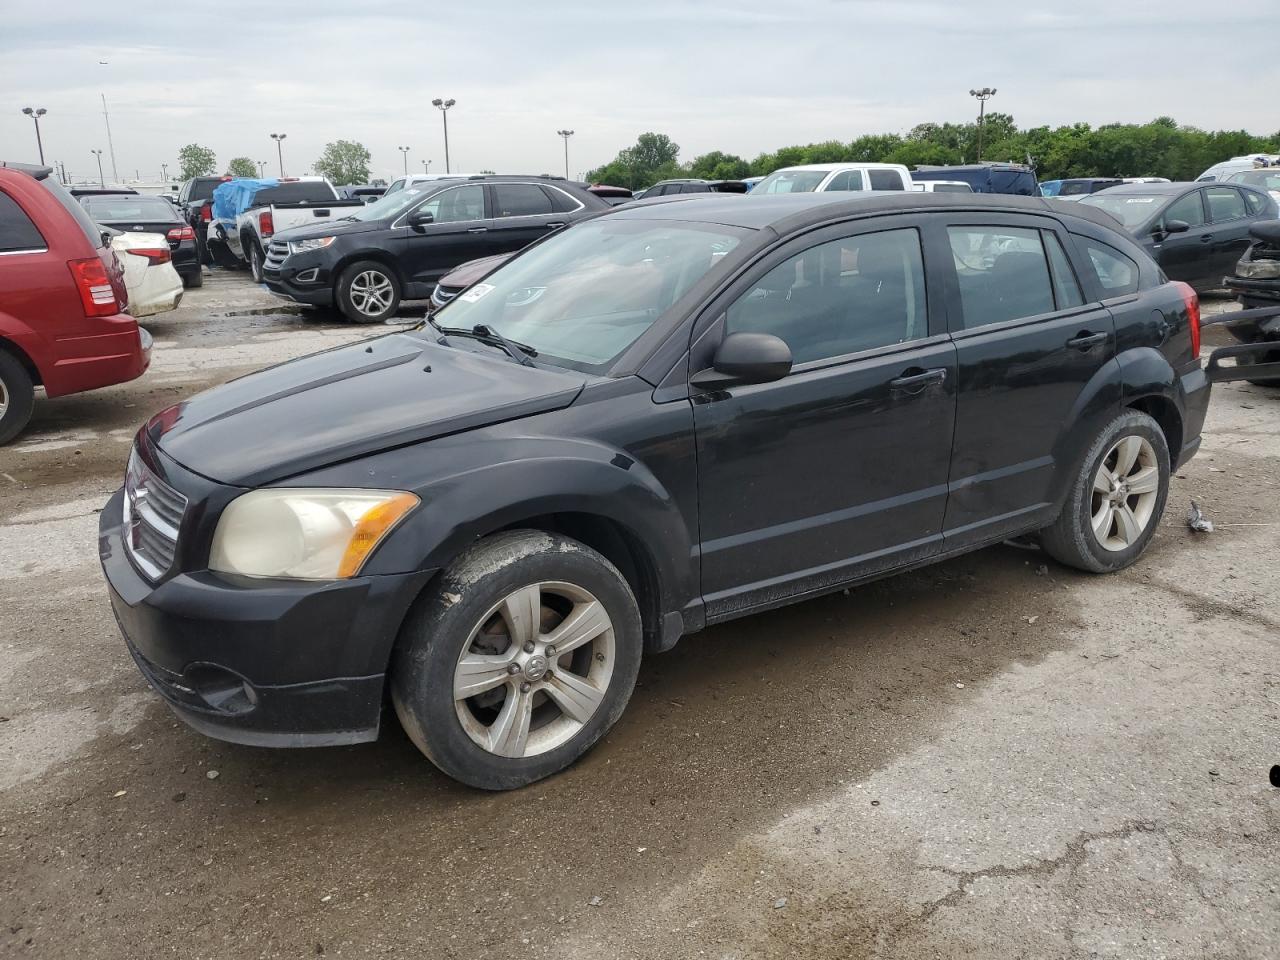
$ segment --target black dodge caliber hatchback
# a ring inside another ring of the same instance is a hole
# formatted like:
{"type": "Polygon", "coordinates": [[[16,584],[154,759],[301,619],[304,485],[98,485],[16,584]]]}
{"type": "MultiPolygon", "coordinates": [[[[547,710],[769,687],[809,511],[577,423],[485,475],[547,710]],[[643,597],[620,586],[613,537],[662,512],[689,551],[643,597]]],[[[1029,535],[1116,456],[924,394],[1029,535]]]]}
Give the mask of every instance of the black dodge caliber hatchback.
{"type": "Polygon", "coordinates": [[[1107,213],[1035,198],[948,194],[808,195],[657,200],[592,218],[532,246],[435,313],[432,324],[286,363],[216,388],[158,414],[138,434],[124,485],[102,512],[99,549],[120,626],[143,674],[192,727],[229,741],[290,747],[374,740],[388,696],[409,737],[445,772],[478,788],[514,788],[558,771],[586,752],[621,715],[644,655],[708,626],[1035,531],[1048,554],[1083,571],[1110,572],[1134,562],[1152,539],[1166,502],[1170,471],[1196,452],[1210,391],[1200,364],[1198,300],[1187,286],[1169,281],[1107,213]]]}

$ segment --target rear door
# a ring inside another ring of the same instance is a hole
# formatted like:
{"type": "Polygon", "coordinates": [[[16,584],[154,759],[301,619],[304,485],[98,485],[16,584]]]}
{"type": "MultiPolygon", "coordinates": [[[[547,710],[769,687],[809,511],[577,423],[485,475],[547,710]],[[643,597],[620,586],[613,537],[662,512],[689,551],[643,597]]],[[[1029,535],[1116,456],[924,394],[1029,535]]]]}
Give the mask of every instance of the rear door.
{"type": "Polygon", "coordinates": [[[689,369],[709,367],[714,348],[729,333],[752,332],[776,335],[790,346],[795,364],[790,374],[778,382],[737,386],[695,394],[694,409],[699,485],[702,580],[709,618],[719,618],[928,557],[940,548],[955,406],[955,352],[941,315],[942,290],[925,276],[922,257],[925,217],[885,218],[825,228],[781,246],[727,290],[706,316],[713,319],[696,343],[689,369]]]}
{"type": "MultiPolygon", "coordinates": [[[[1054,220],[1032,216],[958,214],[944,219],[948,243],[949,325],[957,351],[958,391],[954,446],[944,533],[948,549],[998,540],[1052,515],[1057,481],[1074,461],[1082,420],[1097,413],[1086,401],[1091,381],[1115,360],[1114,320],[1101,297],[1089,302],[1072,259],[1070,238],[1054,220]]],[[[1118,404],[1118,391],[1103,402],[1118,404]]],[[[1137,264],[1132,267],[1136,292],[1137,264]]]]}
{"type": "Polygon", "coordinates": [[[1231,185],[1221,184],[1205,188],[1206,206],[1213,236],[1212,249],[1208,273],[1203,280],[1206,285],[1219,286],[1224,276],[1233,274],[1236,263],[1250,244],[1249,228],[1252,224],[1244,198],[1239,189],[1231,185]]]}
{"type": "Polygon", "coordinates": [[[551,196],[537,183],[495,182],[487,186],[490,198],[492,215],[488,233],[487,248],[490,254],[510,253],[520,249],[566,222],[564,216],[555,211],[551,196]]]}
{"type": "Polygon", "coordinates": [[[431,286],[442,276],[460,264],[489,254],[487,234],[493,222],[485,214],[485,187],[478,182],[449,187],[439,191],[398,218],[393,225],[395,236],[393,245],[398,253],[403,275],[409,283],[425,285],[413,293],[428,295],[431,286]],[[411,224],[413,214],[431,213],[433,222],[425,224],[411,224]]]}

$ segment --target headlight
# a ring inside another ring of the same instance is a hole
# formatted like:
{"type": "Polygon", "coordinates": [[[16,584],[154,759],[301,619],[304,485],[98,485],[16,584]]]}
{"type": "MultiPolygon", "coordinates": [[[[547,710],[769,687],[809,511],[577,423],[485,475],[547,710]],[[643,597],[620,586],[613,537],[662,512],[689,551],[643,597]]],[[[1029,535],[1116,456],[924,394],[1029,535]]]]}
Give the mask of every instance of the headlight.
{"type": "Polygon", "coordinates": [[[1280,279],[1280,260],[1242,260],[1237,263],[1236,273],[1238,277],[1250,279],[1280,279]]]}
{"type": "Polygon", "coordinates": [[[327,237],[315,238],[288,242],[289,253],[294,254],[326,247],[334,241],[335,237],[331,236],[327,237]]]}
{"type": "Polygon", "coordinates": [[[234,500],[222,514],[214,536],[209,565],[212,570],[255,577],[302,579],[341,579],[355,576],[383,538],[420,502],[411,492],[326,489],[265,489],[247,493],[234,500]]]}

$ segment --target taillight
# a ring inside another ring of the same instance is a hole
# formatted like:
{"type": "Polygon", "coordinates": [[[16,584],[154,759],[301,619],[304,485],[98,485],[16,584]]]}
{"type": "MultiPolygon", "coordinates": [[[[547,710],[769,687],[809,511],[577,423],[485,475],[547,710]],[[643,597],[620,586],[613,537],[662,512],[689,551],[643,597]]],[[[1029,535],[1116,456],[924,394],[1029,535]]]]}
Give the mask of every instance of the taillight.
{"type": "Polygon", "coordinates": [[[86,316],[92,317],[111,316],[119,312],[116,296],[103,262],[97,257],[68,261],[68,266],[74,277],[86,316]]]}
{"type": "Polygon", "coordinates": [[[166,246],[162,248],[132,248],[124,251],[130,255],[142,257],[146,258],[149,264],[154,265],[171,261],[172,257],[170,249],[166,246]]]}
{"type": "Polygon", "coordinates": [[[1179,287],[1188,313],[1188,326],[1193,359],[1199,357],[1201,348],[1201,315],[1198,294],[1189,284],[1179,281],[1175,281],[1175,285],[1179,287]]]}
{"type": "Polygon", "coordinates": [[[265,238],[271,237],[274,232],[273,216],[270,210],[265,210],[259,213],[259,223],[260,235],[265,238]]]}
{"type": "Polygon", "coordinates": [[[207,201],[202,205],[200,215],[201,221],[207,223],[212,221],[211,202],[207,201]]]}
{"type": "Polygon", "coordinates": [[[171,228],[167,233],[167,239],[172,241],[193,240],[195,236],[193,229],[189,226],[171,228]]]}

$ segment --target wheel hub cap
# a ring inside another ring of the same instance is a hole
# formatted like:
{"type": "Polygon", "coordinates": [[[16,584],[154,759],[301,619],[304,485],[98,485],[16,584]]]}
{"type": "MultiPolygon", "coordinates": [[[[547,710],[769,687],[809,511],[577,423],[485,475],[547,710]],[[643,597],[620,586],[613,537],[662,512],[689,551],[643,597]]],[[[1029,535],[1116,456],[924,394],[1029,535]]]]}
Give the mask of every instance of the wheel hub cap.
{"type": "Polygon", "coordinates": [[[527,660],[523,667],[523,674],[526,680],[530,682],[535,682],[541,680],[546,673],[548,668],[548,664],[545,658],[539,655],[534,655],[527,660]]]}

